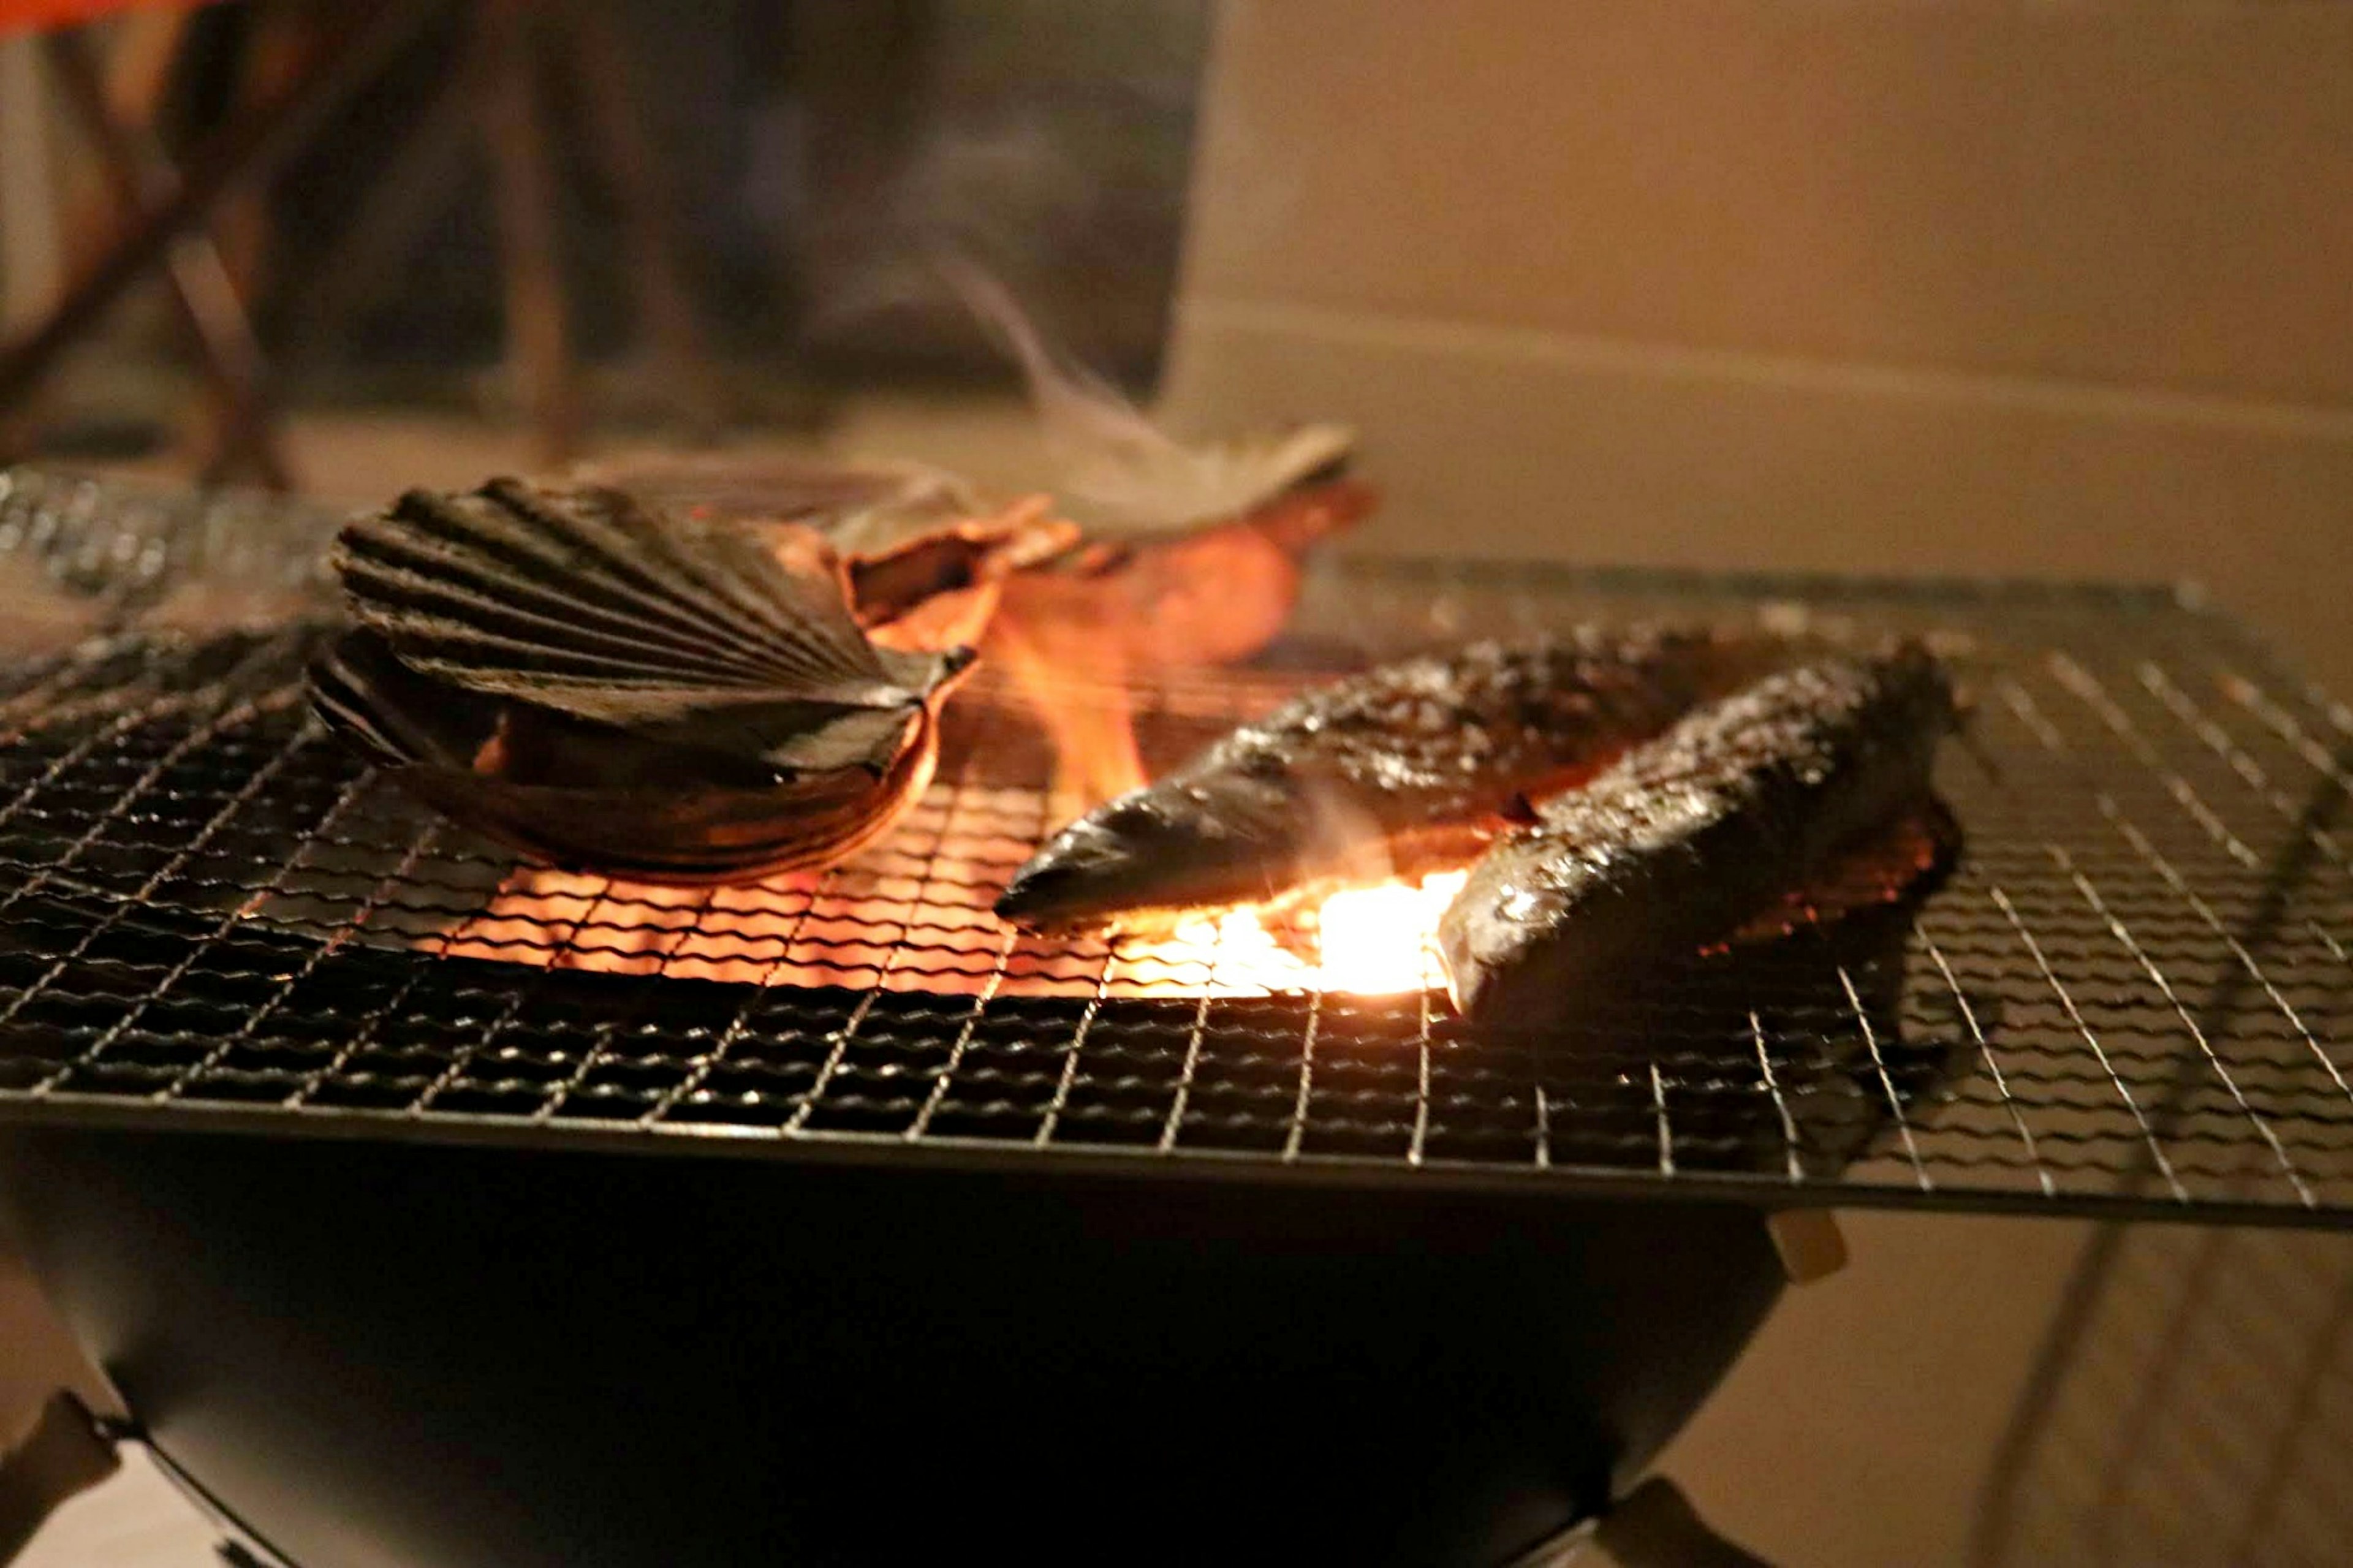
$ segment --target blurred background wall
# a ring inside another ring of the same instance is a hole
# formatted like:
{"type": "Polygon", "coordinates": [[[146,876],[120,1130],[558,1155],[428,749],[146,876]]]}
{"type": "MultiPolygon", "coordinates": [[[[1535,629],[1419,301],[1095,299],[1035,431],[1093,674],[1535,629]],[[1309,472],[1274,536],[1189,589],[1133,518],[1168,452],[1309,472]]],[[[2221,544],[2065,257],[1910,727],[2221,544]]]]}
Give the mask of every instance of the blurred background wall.
{"type": "Polygon", "coordinates": [[[1309,414],[1355,418],[1393,498],[1374,538],[1401,550],[1438,536],[1482,552],[1736,565],[2200,579],[2343,686],[2353,685],[2353,638],[2342,612],[2353,504],[2353,6],[2255,0],[1462,0],[1443,5],[1338,0],[1232,0],[1224,6],[1200,147],[1168,403],[1200,424],[1309,414]]]}

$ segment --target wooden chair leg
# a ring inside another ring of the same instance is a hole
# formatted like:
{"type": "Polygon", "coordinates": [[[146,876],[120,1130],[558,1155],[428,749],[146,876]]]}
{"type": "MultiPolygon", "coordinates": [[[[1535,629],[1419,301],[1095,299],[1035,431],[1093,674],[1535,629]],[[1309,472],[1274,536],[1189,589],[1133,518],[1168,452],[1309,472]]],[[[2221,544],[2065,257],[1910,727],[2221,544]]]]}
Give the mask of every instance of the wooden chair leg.
{"type": "MultiPolygon", "coordinates": [[[[243,458],[264,484],[280,491],[292,488],[290,473],[270,423],[262,391],[267,363],[236,288],[208,232],[198,225],[173,243],[165,255],[167,276],[184,334],[215,393],[216,432],[206,478],[219,478],[229,464],[243,458]]],[[[178,184],[177,174],[147,127],[126,124],[111,105],[103,78],[83,34],[63,30],[46,37],[47,52],[63,95],[97,153],[123,219],[178,184]]]]}
{"type": "MultiPolygon", "coordinates": [[[[233,89],[235,102],[241,107],[268,100],[309,74],[323,43],[322,33],[333,25],[305,0],[248,0],[248,18],[233,89]]],[[[273,254],[270,211],[266,191],[253,184],[227,192],[211,225],[230,276],[243,299],[259,300],[274,288],[275,258],[273,254]]]]}
{"type": "Polygon", "coordinates": [[[388,4],[355,5],[312,69],[281,93],[236,117],[185,162],[172,190],[142,201],[99,258],[70,285],[64,298],[32,331],[0,351],[0,420],[5,418],[63,352],[81,339],[111,306],[157,261],[178,237],[201,222],[226,191],[263,175],[302,142],[335,105],[407,43],[445,0],[395,0],[388,4]]]}
{"type": "Polygon", "coordinates": [[[554,179],[547,147],[534,46],[537,34],[529,0],[484,0],[480,11],[485,65],[484,128],[494,176],[494,191],[502,253],[509,363],[519,379],[542,463],[551,468],[562,465],[576,448],[579,419],[569,348],[566,292],[559,250],[554,179]]]}
{"type": "Polygon", "coordinates": [[[608,0],[574,0],[560,12],[602,169],[619,206],[628,275],[635,291],[638,321],[669,395],[693,435],[706,438],[716,434],[723,417],[718,386],[680,265],[681,247],[657,174],[656,158],[633,93],[628,59],[608,0]]]}
{"type": "MultiPolygon", "coordinates": [[[[150,126],[161,125],[178,58],[195,27],[196,12],[174,9],[133,9],[105,29],[105,45],[90,48],[103,77],[103,92],[109,114],[120,124],[150,126]]],[[[117,191],[110,184],[97,190],[74,190],[73,211],[65,226],[69,238],[68,268],[71,276],[94,264],[104,245],[119,234],[124,216],[117,191]]],[[[27,42],[47,60],[45,84],[61,95],[68,85],[55,79],[58,73],[48,35],[36,34],[27,42]]],[[[79,36],[95,40],[99,33],[93,28],[79,36]]]]}
{"type": "Polygon", "coordinates": [[[332,362],[342,348],[343,325],[383,299],[413,255],[426,228],[458,196],[480,140],[480,104],[483,91],[480,50],[465,53],[391,151],[386,166],[361,195],[353,216],[328,244],[306,256],[289,257],[283,284],[290,297],[293,324],[289,342],[317,361],[332,362]]]}
{"type": "Polygon", "coordinates": [[[63,289],[67,270],[64,251],[66,232],[58,169],[51,154],[54,132],[47,103],[46,82],[36,37],[21,35],[0,41],[0,331],[39,315],[63,289]]]}

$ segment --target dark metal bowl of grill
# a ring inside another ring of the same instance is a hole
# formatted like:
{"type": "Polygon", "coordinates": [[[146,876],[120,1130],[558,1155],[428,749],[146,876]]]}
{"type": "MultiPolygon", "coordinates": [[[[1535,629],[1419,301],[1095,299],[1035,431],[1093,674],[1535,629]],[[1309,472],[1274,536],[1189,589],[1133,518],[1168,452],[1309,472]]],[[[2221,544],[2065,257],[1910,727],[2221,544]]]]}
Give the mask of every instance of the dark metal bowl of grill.
{"type": "Polygon", "coordinates": [[[1779,1268],[1755,1212],[1733,1206],[1510,1201],[1443,1191],[1362,1194],[1316,1183],[1250,1187],[1069,1172],[1049,1175],[554,1149],[49,1130],[12,1134],[0,1159],[40,1269],[165,1452],[290,1561],[309,1564],[898,1563],[1005,1550],[1034,1562],[1204,1562],[1238,1550],[1289,1562],[1501,1563],[1608,1499],[1612,1471],[1654,1451],[1705,1394],[1774,1300],[1779,1268]]]}
{"type": "MultiPolygon", "coordinates": [[[[1806,617],[1816,631],[1936,636],[1978,691],[1979,719],[1938,780],[1968,835],[1959,870],[1924,904],[1798,936],[1535,1031],[1471,1032],[1431,993],[1357,996],[1236,958],[1024,937],[992,921],[989,899],[1046,826],[1043,748],[1014,707],[976,686],[933,795],[892,841],[826,876],[693,895],[528,876],[407,805],[306,720],[296,679],[314,626],[158,632],[122,595],[107,638],[22,662],[0,689],[0,1195],[47,1285],[162,1451],[300,1563],[870,1562],[997,1548],[1043,1561],[1261,1555],[1409,1563],[1495,1563],[1609,1501],[1697,1405],[1768,1310],[1781,1281],[1764,1216],[1776,1206],[1877,1204],[2342,1223],[2353,1184],[2353,1105],[2339,1072],[2348,873],[2336,833],[2353,718],[2291,680],[2231,625],[2165,592],[1356,564],[1312,585],[1292,643],[1260,667],[1128,691],[1148,753],[1178,752],[1333,668],[1464,634],[1607,616],[1806,617]]],[[[74,560],[152,557],[81,538],[121,521],[89,509],[15,536],[74,560]]]]}

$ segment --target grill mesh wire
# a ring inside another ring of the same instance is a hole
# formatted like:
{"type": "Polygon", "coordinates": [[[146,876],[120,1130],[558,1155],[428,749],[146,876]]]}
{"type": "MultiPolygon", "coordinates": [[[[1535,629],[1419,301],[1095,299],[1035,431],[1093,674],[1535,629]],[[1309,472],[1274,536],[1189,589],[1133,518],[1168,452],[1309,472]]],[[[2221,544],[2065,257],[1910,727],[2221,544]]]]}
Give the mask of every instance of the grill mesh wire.
{"type": "Polygon", "coordinates": [[[1022,938],[986,913],[998,884],[1049,826],[1047,745],[999,686],[962,698],[939,783],[888,843],[830,873],[693,897],[539,875],[417,808],[307,720],[299,673],[315,622],[206,636],[182,630],[190,582],[245,613],[284,614],[316,585],[283,567],[324,522],[311,514],[125,508],[94,490],[18,476],[0,502],[0,557],[105,637],[15,663],[0,688],[0,1116],[579,1142],[714,1131],[767,1149],[888,1159],[927,1145],[946,1158],[1387,1180],[1746,1194],[1761,1200],[2214,1215],[2341,1224],[2353,1211],[2353,1061],[2342,1041],[2353,976],[2353,834],[2340,825],[2353,779],[2353,714],[2283,672],[2232,623],[2157,591],[1357,564],[1317,575],[1281,655],[1256,670],[1192,676],[1134,691],[1146,760],[1164,763],[1322,675],[1421,645],[1609,618],[1786,619],[1855,638],[1909,629],[1937,637],[1977,700],[1971,744],[1947,748],[1939,780],[1968,836],[1961,866],[1910,922],[1864,921],[1794,937],[1765,959],[1716,959],[1614,1005],[1569,1004],[1544,1025],[1474,1034],[1434,994],[1271,994],[1239,959],[1155,967],[1136,945],[1022,938]]]}

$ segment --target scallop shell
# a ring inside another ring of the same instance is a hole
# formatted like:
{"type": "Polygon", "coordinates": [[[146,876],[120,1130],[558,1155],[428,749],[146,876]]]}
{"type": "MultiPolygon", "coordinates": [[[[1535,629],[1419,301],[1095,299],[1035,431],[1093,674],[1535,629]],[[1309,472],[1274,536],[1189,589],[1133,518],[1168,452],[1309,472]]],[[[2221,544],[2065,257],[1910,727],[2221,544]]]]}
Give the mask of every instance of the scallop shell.
{"type": "Polygon", "coordinates": [[[883,554],[924,536],[994,510],[967,480],[947,470],[907,463],[844,463],[784,456],[722,453],[690,456],[654,456],[578,467],[573,473],[577,482],[627,492],[645,504],[688,516],[751,522],[797,523],[814,530],[847,556],[883,554]]]}
{"type": "Polygon", "coordinates": [[[1130,431],[1083,444],[1068,462],[1062,489],[1093,532],[1103,537],[1134,539],[1188,531],[1256,513],[1296,489],[1341,477],[1356,447],[1354,432],[1345,426],[1323,423],[1219,441],[1180,444],[1142,423],[1130,431]]]}
{"type": "Polygon", "coordinates": [[[831,582],[797,577],[743,530],[679,520],[615,490],[494,480],[467,496],[412,492],[388,510],[347,525],[332,555],[355,626],[312,671],[313,702],[323,719],[447,815],[556,864],[659,880],[711,882],[831,862],[886,831],[920,795],[936,761],[936,709],[971,659],[968,648],[911,655],[867,640],[831,582]]]}
{"type": "Polygon", "coordinates": [[[699,521],[737,524],[763,532],[771,551],[804,574],[838,574],[860,624],[871,629],[918,618],[976,638],[995,609],[993,585],[1008,574],[1038,565],[1072,549],[1081,540],[1077,525],[1052,516],[1043,495],[995,503],[952,472],[910,464],[837,464],[771,456],[714,455],[687,458],[649,458],[577,469],[575,473],[699,521]],[[965,603],[944,606],[934,601],[961,595],[965,603]]]}

